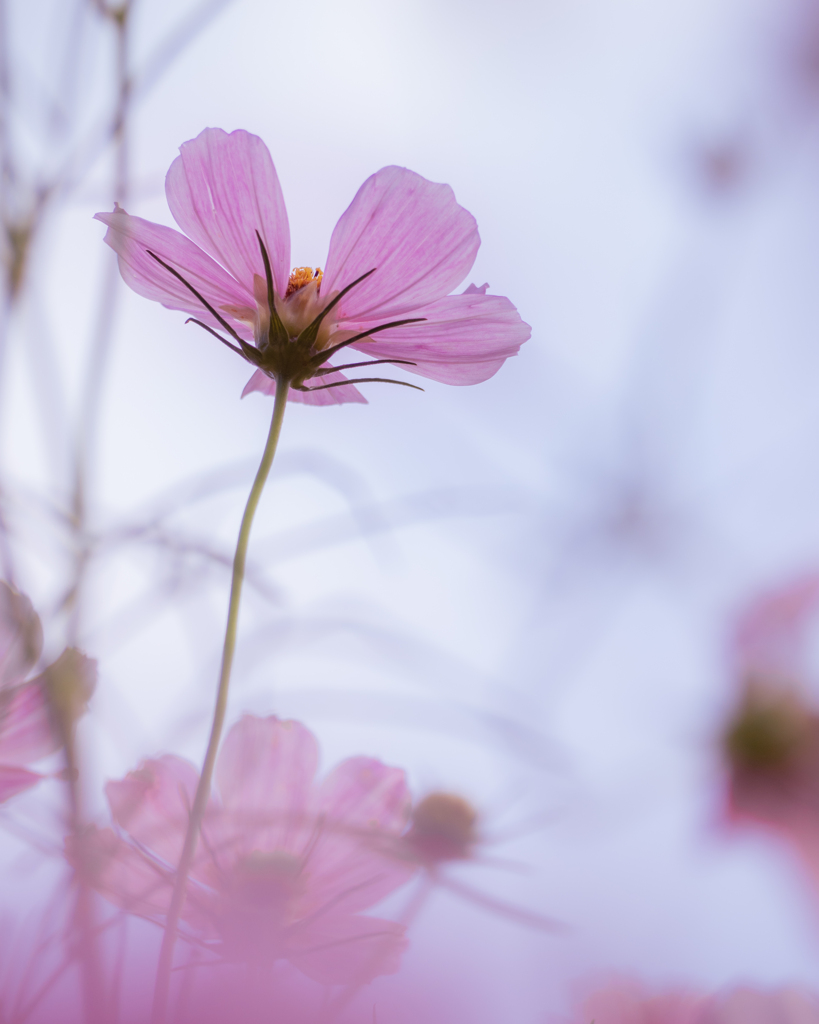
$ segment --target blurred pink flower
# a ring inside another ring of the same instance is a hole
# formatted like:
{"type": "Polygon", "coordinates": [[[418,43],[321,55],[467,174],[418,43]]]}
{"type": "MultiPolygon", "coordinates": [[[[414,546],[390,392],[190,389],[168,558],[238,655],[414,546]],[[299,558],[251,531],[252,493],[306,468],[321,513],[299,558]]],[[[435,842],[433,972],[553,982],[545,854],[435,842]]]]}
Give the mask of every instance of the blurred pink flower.
{"type": "Polygon", "coordinates": [[[659,994],[649,994],[639,983],[629,980],[618,980],[595,992],[583,1001],[580,1010],[574,1017],[578,1024],[587,1024],[590,1020],[598,1024],[699,1024],[699,1013],[703,999],[687,991],[677,990],[659,994]]]}
{"type": "Polygon", "coordinates": [[[722,735],[722,750],[727,769],[726,818],[733,823],[752,823],[772,830],[795,846],[819,885],[819,713],[808,691],[812,673],[808,657],[808,633],[819,606],[819,576],[811,574],[757,597],[739,616],[732,637],[731,653],[738,696],[722,735]]]}
{"type": "Polygon", "coordinates": [[[808,663],[808,634],[819,610],[819,573],[806,573],[783,585],[764,592],[752,600],[740,614],[735,624],[731,641],[731,652],[737,676],[742,680],[754,677],[793,683],[803,683],[810,670],[808,663]]]}
{"type": "Polygon", "coordinates": [[[819,1024],[819,1001],[812,995],[793,988],[766,990],[743,987],[708,996],[685,990],[674,990],[651,995],[638,983],[628,980],[620,980],[600,989],[586,999],[572,1019],[577,1024],[645,1024],[819,1024]]]}
{"type": "Polygon", "coordinates": [[[461,294],[450,294],[472,267],[480,242],[474,218],[457,203],[450,186],[432,183],[410,170],[394,166],[383,168],[365,181],[334,229],[324,270],[290,267],[290,238],[288,220],[279,181],[267,147],[260,138],[244,131],[204,130],[197,138],[183,144],[166,177],[166,194],[173,217],[186,234],[127,214],[121,209],[95,215],[109,227],[104,240],[117,252],[123,278],[137,293],[193,315],[206,329],[227,331],[233,340],[220,339],[257,367],[244,392],[275,393],[277,377],[292,384],[289,399],[318,405],[366,401],[359,391],[325,361],[341,347],[351,344],[379,362],[402,362],[420,375],[454,385],[475,384],[490,378],[532,333],[508,299],[471,285],[461,294]],[[389,327],[377,342],[371,337],[389,327]]]}
{"type": "MultiPolygon", "coordinates": [[[[300,723],[246,715],[228,732],[216,765],[217,796],[210,797],[181,915],[195,940],[226,960],[262,964],[286,959],[307,976],[326,984],[358,984],[397,970],[405,943],[404,928],[395,922],[360,914],[409,880],[415,868],[384,855],[379,848],[386,838],[402,833],[410,811],[404,772],[367,757],[343,760],[317,785],[318,743],[300,723]]],[[[169,755],[145,762],[119,782],[110,782],[105,788],[117,830],[91,831],[82,847],[69,850],[72,859],[82,858],[91,884],[108,899],[131,913],[160,921],[167,911],[197,779],[196,769],[184,759],[169,755]]]]}
{"type": "Polygon", "coordinates": [[[74,649],[68,649],[40,675],[30,681],[25,680],[40,658],[43,639],[40,620],[28,599],[0,581],[0,802],[30,788],[46,776],[23,767],[61,749],[64,741],[64,729],[70,728],[90,697],[96,681],[96,664],[74,649]]]}

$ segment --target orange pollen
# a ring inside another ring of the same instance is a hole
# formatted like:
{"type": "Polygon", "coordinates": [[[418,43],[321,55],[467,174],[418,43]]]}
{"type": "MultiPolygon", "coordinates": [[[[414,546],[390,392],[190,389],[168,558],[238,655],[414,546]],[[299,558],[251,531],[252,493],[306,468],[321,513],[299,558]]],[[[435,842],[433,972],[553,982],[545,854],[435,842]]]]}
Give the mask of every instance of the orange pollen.
{"type": "Polygon", "coordinates": [[[322,276],[322,268],[316,268],[315,270],[311,267],[298,267],[293,269],[290,275],[285,298],[289,297],[296,292],[315,279],[320,287],[322,276]]]}

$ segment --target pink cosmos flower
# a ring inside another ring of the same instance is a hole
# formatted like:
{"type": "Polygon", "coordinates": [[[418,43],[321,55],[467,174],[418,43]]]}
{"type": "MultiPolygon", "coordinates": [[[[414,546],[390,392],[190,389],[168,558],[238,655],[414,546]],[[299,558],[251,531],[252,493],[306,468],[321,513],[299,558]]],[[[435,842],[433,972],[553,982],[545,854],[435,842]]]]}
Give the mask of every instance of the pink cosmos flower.
{"type": "Polygon", "coordinates": [[[166,194],[173,217],[186,234],[130,215],[120,209],[95,215],[109,227],[104,240],[117,252],[123,280],[139,294],[186,313],[211,333],[227,332],[222,341],[256,367],[244,392],[275,393],[277,381],[290,387],[289,399],[317,405],[365,401],[359,390],[326,361],[349,344],[374,360],[344,365],[348,368],[399,362],[420,375],[453,385],[475,384],[490,378],[532,333],[508,298],[486,294],[488,285],[468,287],[462,294],[450,294],[471,270],[480,242],[474,218],[456,202],[450,186],[432,183],[404,167],[384,167],[365,181],[333,231],[325,269],[290,268],[289,224],[280,185],[269,151],[260,138],[246,132],[206,129],[195,139],[183,144],[166,177],[166,194]]]}
{"type": "Polygon", "coordinates": [[[74,649],[68,649],[40,675],[31,680],[25,681],[40,657],[43,640],[41,622],[28,599],[0,581],[0,803],[33,786],[47,776],[24,767],[60,749],[64,741],[64,732],[84,709],[93,691],[96,679],[96,664],[74,649]]]}
{"type": "MultiPolygon", "coordinates": [[[[405,773],[368,757],[343,760],[317,785],[318,745],[313,735],[298,722],[245,715],[227,734],[216,765],[217,795],[211,796],[189,880],[182,918],[189,928],[188,937],[227,961],[243,961],[261,965],[285,959],[309,977],[326,984],[358,984],[395,971],[406,942],[402,925],[361,913],[410,879],[414,868],[383,855],[378,849],[386,837],[401,834],[410,812],[405,773]]],[[[119,782],[110,782],[105,789],[117,829],[94,830],[81,848],[74,846],[69,855],[83,861],[90,883],[109,900],[131,913],[159,921],[166,915],[198,776],[195,767],[185,760],[169,755],[145,762],[119,782]]]]}
{"type": "Polygon", "coordinates": [[[708,996],[684,990],[674,990],[656,994],[649,993],[638,983],[624,979],[600,989],[587,998],[574,1018],[577,1024],[645,1024],[819,1024],[819,1001],[811,994],[792,988],[765,990],[743,987],[708,996]]]}
{"type": "Polygon", "coordinates": [[[750,823],[767,828],[794,845],[819,886],[819,712],[808,690],[812,675],[808,657],[808,633],[819,609],[819,575],[812,573],[757,597],[739,616],[734,630],[731,653],[738,696],[723,733],[722,744],[727,773],[726,818],[732,823],[750,823]]]}

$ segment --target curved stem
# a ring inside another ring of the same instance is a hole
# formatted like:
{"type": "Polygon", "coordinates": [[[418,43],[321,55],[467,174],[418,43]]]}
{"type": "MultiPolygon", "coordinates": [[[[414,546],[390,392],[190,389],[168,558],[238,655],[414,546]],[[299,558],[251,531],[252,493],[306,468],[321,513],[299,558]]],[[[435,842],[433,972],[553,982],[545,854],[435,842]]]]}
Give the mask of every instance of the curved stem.
{"type": "Polygon", "coordinates": [[[191,809],[185,840],[176,873],[175,881],[160,952],[152,1013],[152,1024],[164,1024],[177,928],[186,893],[186,884],[198,841],[203,816],[210,793],[211,783],[226,712],[231,672],[236,643],[238,617],[251,527],[274,457],[281,429],[289,388],[289,381],[278,381],[271,424],[262,459],[250,492],[241,523],[234,559],[227,622],[215,708],[210,736],[199,781],[191,809]]]}

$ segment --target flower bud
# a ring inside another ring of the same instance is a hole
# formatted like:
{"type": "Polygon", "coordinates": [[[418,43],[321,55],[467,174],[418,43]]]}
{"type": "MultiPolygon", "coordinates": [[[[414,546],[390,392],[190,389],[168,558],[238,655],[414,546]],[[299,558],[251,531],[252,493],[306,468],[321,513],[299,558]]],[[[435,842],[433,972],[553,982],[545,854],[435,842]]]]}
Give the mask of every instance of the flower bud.
{"type": "Polygon", "coordinates": [[[69,735],[76,722],[86,712],[88,703],[95,689],[97,680],[97,663],[74,648],[67,648],[51,666],[42,674],[48,696],[51,711],[57,725],[64,737],[69,735]]]}

